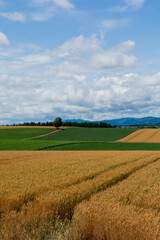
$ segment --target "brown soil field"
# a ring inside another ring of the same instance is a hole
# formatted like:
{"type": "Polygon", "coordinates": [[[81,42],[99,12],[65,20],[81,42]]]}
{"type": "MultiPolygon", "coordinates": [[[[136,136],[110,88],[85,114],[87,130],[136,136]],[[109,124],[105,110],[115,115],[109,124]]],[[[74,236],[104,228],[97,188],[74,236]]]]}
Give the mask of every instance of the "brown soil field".
{"type": "Polygon", "coordinates": [[[5,240],[24,240],[58,239],[77,240],[83,239],[132,240],[159,240],[160,218],[159,214],[160,204],[159,197],[160,191],[159,187],[160,173],[160,152],[148,151],[66,151],[55,151],[51,152],[39,151],[4,151],[0,153],[0,239],[5,240]],[[69,220],[74,219],[71,232],[63,226],[67,218],[69,220]],[[58,219],[64,223],[55,227],[58,219]],[[125,224],[127,225],[123,231],[118,230],[125,224]],[[128,234],[133,235],[135,238],[130,238],[128,234]],[[105,229],[110,228],[109,232],[105,229]],[[115,235],[118,231],[119,235],[115,235]]]}
{"type": "Polygon", "coordinates": [[[160,129],[143,129],[139,130],[131,134],[124,138],[117,141],[118,142],[138,142],[155,143],[160,143],[160,129]]]}

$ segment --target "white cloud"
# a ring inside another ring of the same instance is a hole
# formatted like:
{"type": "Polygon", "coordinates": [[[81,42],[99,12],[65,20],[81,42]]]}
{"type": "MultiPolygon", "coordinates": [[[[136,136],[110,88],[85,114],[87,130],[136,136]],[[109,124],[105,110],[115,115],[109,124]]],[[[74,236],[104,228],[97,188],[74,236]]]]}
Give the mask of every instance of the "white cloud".
{"type": "Polygon", "coordinates": [[[121,52],[126,52],[130,51],[134,48],[135,44],[135,43],[136,42],[132,41],[128,40],[130,41],[126,41],[119,44],[119,45],[112,49],[113,50],[121,52]]]}
{"type": "Polygon", "coordinates": [[[136,65],[137,60],[135,56],[126,54],[126,52],[128,52],[132,50],[135,44],[133,41],[128,41],[124,42],[117,46],[111,49],[103,49],[103,46],[101,41],[97,39],[95,35],[92,36],[88,38],[86,38],[82,35],[79,36],[68,41],[63,44],[58,48],[53,50],[54,51],[48,51],[45,53],[49,55],[54,58],[60,57],[62,62],[58,67],[62,66],[66,72],[68,67],[70,68],[69,65],[72,65],[72,67],[77,68],[76,66],[79,66],[79,68],[89,71],[94,71],[94,69],[105,69],[123,67],[131,67],[136,65]]]}
{"type": "MultiPolygon", "coordinates": [[[[108,49],[104,48],[102,40],[97,39],[95,35],[88,38],[86,38],[82,35],[67,41],[57,48],[56,49],[44,51],[40,48],[36,46],[30,47],[30,51],[36,51],[36,53],[28,54],[22,49],[18,49],[10,48],[9,50],[1,51],[1,63],[3,66],[0,72],[4,70],[6,64],[8,71],[13,71],[13,69],[31,68],[35,65],[39,66],[43,64],[47,66],[50,71],[67,73],[70,72],[75,73],[73,74],[81,73],[82,76],[84,72],[96,73],[115,68],[124,68],[133,67],[136,65],[137,61],[136,57],[129,52],[134,48],[135,43],[133,41],[129,41],[123,42],[116,46],[108,49]],[[12,64],[9,64],[4,60],[8,57],[8,61],[12,61],[12,64]]],[[[26,45],[26,51],[28,51],[28,45],[26,45]]]]}
{"type": "Polygon", "coordinates": [[[45,5],[47,6],[49,4],[53,5],[53,4],[61,8],[67,9],[71,9],[74,8],[74,4],[73,4],[68,0],[30,0],[32,4],[33,4],[40,7],[41,6],[45,6],[45,5]]]}
{"type": "Polygon", "coordinates": [[[28,46],[22,50],[11,47],[7,49],[1,49],[0,70],[0,100],[1,104],[0,113],[0,124],[6,123],[29,121],[42,121],[50,119],[50,116],[55,116],[59,115],[63,118],[80,118],[96,120],[129,116],[144,116],[149,115],[158,116],[160,113],[159,107],[160,103],[160,73],[144,75],[136,73],[128,69],[136,64],[136,57],[131,52],[136,42],[130,41],[123,42],[112,48],[106,48],[101,41],[94,36],[87,38],[81,35],[70,40],[55,49],[46,51],[40,49],[28,55],[28,46]],[[124,69],[125,73],[117,73],[117,71],[123,71],[124,69]]]}
{"type": "Polygon", "coordinates": [[[0,46],[9,46],[10,45],[9,41],[7,37],[4,33],[0,32],[0,46]]]}
{"type": "Polygon", "coordinates": [[[68,1],[70,0],[53,0],[54,3],[58,6],[66,9],[70,9],[74,8],[74,5],[73,4],[68,1]]]}
{"type": "Polygon", "coordinates": [[[92,36],[88,38],[86,38],[82,35],[79,36],[67,41],[59,47],[59,48],[52,51],[48,51],[48,53],[52,55],[52,56],[61,57],[61,58],[71,56],[76,56],[74,57],[81,55],[85,53],[99,51],[101,48],[101,42],[97,39],[95,35],[92,36]]]}
{"type": "Polygon", "coordinates": [[[160,72],[149,76],[141,75],[130,72],[126,74],[109,74],[99,77],[94,78],[90,81],[82,75],[76,75],[76,77],[83,78],[83,81],[74,80],[70,81],[70,77],[75,76],[71,72],[66,73],[64,72],[53,75],[46,75],[46,69],[42,69],[37,75],[36,71],[32,71],[28,76],[15,77],[7,75],[0,75],[0,99],[1,103],[0,116],[0,123],[7,119],[14,119],[14,121],[35,120],[35,121],[48,119],[50,115],[55,116],[59,114],[64,118],[80,118],[98,120],[128,116],[144,116],[151,115],[158,116],[160,112],[158,107],[160,103],[160,98],[159,94],[160,88],[160,72]],[[63,88],[56,79],[64,79],[63,88]]]}
{"type": "Polygon", "coordinates": [[[24,23],[26,20],[26,18],[24,14],[17,12],[0,12],[0,16],[8,19],[12,21],[18,21],[24,23]]]}
{"type": "Polygon", "coordinates": [[[102,68],[103,69],[107,68],[126,67],[132,67],[136,65],[137,59],[134,55],[128,55],[124,53],[132,50],[135,44],[136,43],[132,41],[128,41],[120,44],[114,48],[111,49],[107,51],[101,51],[101,52],[94,55],[91,60],[91,64],[94,68],[98,69],[102,68]]]}
{"type": "Polygon", "coordinates": [[[131,21],[128,19],[107,19],[109,20],[105,20],[101,23],[100,27],[105,30],[107,31],[112,29],[126,25],[131,21]]]}
{"type": "Polygon", "coordinates": [[[30,15],[30,19],[33,21],[41,22],[42,21],[46,21],[53,17],[56,14],[60,12],[58,11],[66,10],[70,10],[75,7],[74,6],[69,0],[30,0],[31,6],[33,6],[38,9],[37,10],[36,12],[32,12],[30,15]]]}
{"type": "Polygon", "coordinates": [[[55,77],[59,79],[66,80],[71,80],[72,82],[72,80],[80,82],[84,81],[86,78],[86,76],[84,75],[77,75],[70,72],[58,72],[55,77]]]}
{"type": "Polygon", "coordinates": [[[139,9],[141,8],[146,0],[125,0],[126,3],[128,7],[130,7],[138,10],[139,9]]]}
{"type": "Polygon", "coordinates": [[[23,58],[22,59],[26,62],[32,64],[44,64],[48,63],[51,59],[50,60],[50,56],[44,55],[38,54],[40,55],[36,54],[32,54],[34,55],[29,55],[23,58]]]}
{"type": "Polygon", "coordinates": [[[156,86],[154,87],[159,86],[160,86],[160,72],[157,73],[152,76],[152,78],[149,77],[151,76],[146,76],[144,83],[147,85],[149,85],[153,87],[156,86]]]}

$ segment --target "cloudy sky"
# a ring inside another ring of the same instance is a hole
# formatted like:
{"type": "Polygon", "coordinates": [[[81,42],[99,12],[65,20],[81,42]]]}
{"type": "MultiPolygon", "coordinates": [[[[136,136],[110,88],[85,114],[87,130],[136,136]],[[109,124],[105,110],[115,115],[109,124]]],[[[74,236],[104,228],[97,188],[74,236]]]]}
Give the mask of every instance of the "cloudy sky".
{"type": "Polygon", "coordinates": [[[160,116],[160,20],[159,16],[160,6],[160,0],[61,0],[0,0],[0,124],[9,124],[27,121],[41,121],[54,120],[55,117],[60,116],[64,119],[79,118],[93,120],[98,120],[128,117],[160,116]]]}

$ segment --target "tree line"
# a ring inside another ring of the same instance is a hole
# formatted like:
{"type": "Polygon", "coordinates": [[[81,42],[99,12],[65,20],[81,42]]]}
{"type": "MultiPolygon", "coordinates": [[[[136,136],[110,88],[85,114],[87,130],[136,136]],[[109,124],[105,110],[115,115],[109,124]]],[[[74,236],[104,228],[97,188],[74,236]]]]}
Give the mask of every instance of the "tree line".
{"type": "Polygon", "coordinates": [[[117,127],[114,125],[113,127],[112,125],[105,122],[83,122],[77,123],[79,122],[74,122],[68,121],[70,122],[63,122],[63,126],[69,126],[80,127],[95,128],[113,128],[117,127]]]}
{"type": "MultiPolygon", "coordinates": [[[[116,125],[112,126],[111,124],[104,122],[79,122],[81,123],[77,122],[67,121],[68,122],[64,121],[66,122],[62,122],[61,126],[79,127],[94,128],[116,128],[116,125]]],[[[48,121],[46,122],[25,122],[21,124],[13,124],[13,126],[56,126],[55,121],[48,121]]]]}

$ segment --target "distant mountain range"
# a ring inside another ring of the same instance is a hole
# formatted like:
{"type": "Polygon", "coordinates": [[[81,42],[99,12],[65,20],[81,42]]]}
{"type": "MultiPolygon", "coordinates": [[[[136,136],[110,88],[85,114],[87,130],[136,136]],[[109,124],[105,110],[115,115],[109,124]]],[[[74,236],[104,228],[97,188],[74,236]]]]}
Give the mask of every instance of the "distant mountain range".
{"type": "MultiPolygon", "coordinates": [[[[108,123],[112,125],[123,126],[136,125],[140,125],[147,124],[145,125],[155,124],[159,123],[160,125],[160,118],[154,117],[145,117],[143,118],[124,118],[108,120],[101,120],[104,122],[108,123]]],[[[66,122],[70,121],[73,122],[79,122],[77,123],[84,122],[91,122],[91,121],[80,119],[68,119],[63,122],[66,122]]],[[[101,122],[99,121],[92,121],[95,122],[101,122]]]]}

